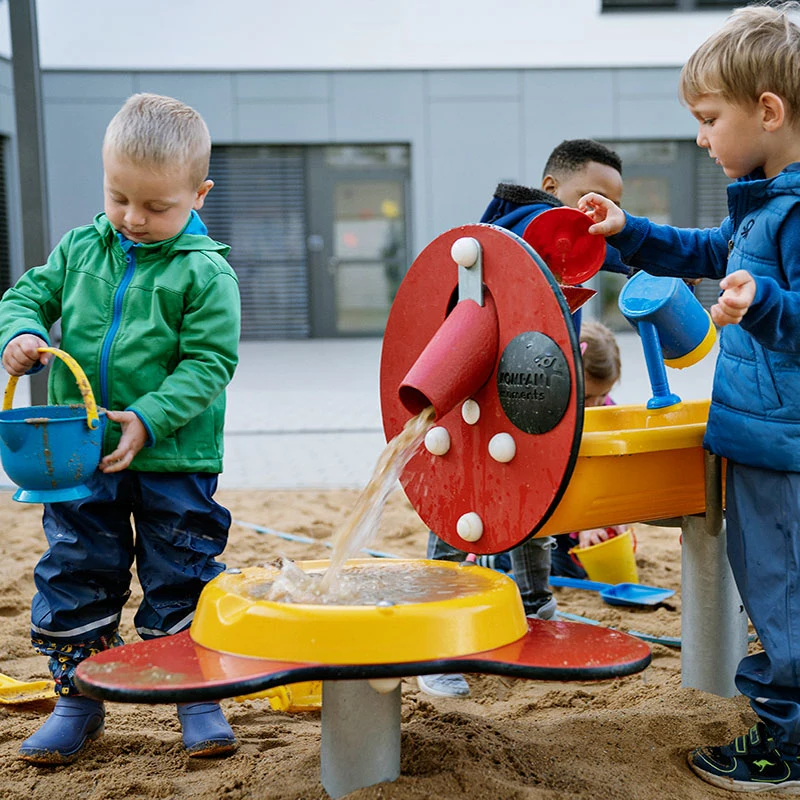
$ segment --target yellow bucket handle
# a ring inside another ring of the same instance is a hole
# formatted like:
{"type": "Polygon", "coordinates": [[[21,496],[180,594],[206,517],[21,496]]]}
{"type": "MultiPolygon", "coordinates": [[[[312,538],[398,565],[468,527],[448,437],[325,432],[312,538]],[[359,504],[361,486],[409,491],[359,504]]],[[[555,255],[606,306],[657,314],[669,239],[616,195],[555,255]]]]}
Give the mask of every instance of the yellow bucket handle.
{"type": "MultiPolygon", "coordinates": [[[[98,427],[99,421],[96,403],[91,387],[84,372],[76,360],[66,352],[57,348],[49,347],[41,347],[36,350],[41,353],[50,353],[61,359],[70,370],[75,378],[86,408],[88,427],[93,430],[98,427]]],[[[10,376],[4,393],[2,410],[10,410],[13,406],[13,397],[18,380],[18,376],[10,376]]]]}

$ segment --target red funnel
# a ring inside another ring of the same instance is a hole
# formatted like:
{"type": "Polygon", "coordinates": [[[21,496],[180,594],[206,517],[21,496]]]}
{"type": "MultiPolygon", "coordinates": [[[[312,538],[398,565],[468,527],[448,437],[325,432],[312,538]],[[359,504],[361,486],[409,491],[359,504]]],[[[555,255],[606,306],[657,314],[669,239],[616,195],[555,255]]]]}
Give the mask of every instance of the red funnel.
{"type": "Polygon", "coordinates": [[[576,209],[565,207],[551,209],[540,214],[529,223],[522,236],[525,242],[532,246],[561,284],[575,285],[587,280],[597,273],[604,262],[606,250],[605,241],[602,236],[589,234],[588,229],[592,224],[592,220],[584,213],[576,209]]]}
{"type": "Polygon", "coordinates": [[[571,313],[573,313],[583,305],[596,294],[595,290],[577,286],[572,286],[560,284],[559,287],[565,298],[571,313]]]}
{"type": "Polygon", "coordinates": [[[439,419],[478,391],[490,377],[496,364],[499,344],[499,331],[496,307],[491,297],[487,294],[482,307],[472,300],[460,301],[439,328],[406,375],[399,388],[399,399],[407,410],[415,415],[432,404],[439,419]]]}

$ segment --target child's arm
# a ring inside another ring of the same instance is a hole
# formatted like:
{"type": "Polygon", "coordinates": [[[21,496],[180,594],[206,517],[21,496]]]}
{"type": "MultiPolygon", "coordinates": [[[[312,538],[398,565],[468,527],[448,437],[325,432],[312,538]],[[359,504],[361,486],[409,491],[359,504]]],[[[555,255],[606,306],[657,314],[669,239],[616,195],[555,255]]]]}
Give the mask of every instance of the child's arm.
{"type": "Polygon", "coordinates": [[[590,233],[609,236],[608,243],[618,249],[625,263],[654,275],[659,275],[685,278],[722,278],[726,272],[729,241],[733,232],[732,223],[728,217],[718,228],[704,229],[690,229],[656,224],[643,217],[635,217],[623,211],[602,195],[591,193],[579,199],[578,207],[591,218],[594,224],[588,229],[590,233]]]}
{"type": "Polygon", "coordinates": [[[240,301],[237,281],[232,270],[228,266],[226,271],[220,271],[200,288],[197,294],[188,301],[180,327],[179,360],[175,368],[158,387],[128,404],[126,410],[134,413],[146,428],[150,445],[170,435],[206,409],[225,388],[232,378],[238,361],[238,346],[240,327],[240,301]]]}
{"type": "MultiPolygon", "coordinates": [[[[754,295],[738,323],[765,348],[778,352],[800,354],[800,206],[795,206],[787,215],[777,232],[776,241],[778,268],[771,267],[760,274],[756,264],[751,271],[754,295]]],[[[736,272],[727,277],[732,279],[736,272]]]]}
{"type": "Polygon", "coordinates": [[[147,430],[135,413],[127,411],[107,411],[107,418],[121,424],[122,434],[116,449],[101,460],[99,468],[102,472],[107,473],[122,471],[128,467],[138,452],[144,447],[148,437],[147,430]]]}

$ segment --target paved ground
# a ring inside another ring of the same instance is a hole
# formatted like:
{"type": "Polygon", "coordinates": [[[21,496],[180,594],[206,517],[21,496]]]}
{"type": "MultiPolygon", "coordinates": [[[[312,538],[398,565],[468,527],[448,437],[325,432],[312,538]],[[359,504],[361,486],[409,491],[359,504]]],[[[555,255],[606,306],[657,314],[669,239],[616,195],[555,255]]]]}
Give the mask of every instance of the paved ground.
{"type": "MultiPolygon", "coordinates": [[[[245,343],[241,349],[241,364],[229,391],[226,444],[226,466],[220,485],[227,488],[360,488],[366,484],[385,443],[381,422],[379,392],[380,339],[354,340],[310,340],[294,342],[245,343]]],[[[611,392],[617,403],[645,403],[652,394],[639,338],[634,332],[618,334],[623,366],[621,383],[611,392]]],[[[670,388],[684,400],[709,397],[717,348],[705,360],[687,370],[667,370],[670,388]]]]}
{"type": "MultiPolygon", "coordinates": [[[[366,339],[247,342],[242,344],[240,365],[228,393],[225,470],[219,482],[222,488],[362,488],[366,483],[385,444],[381,421],[379,394],[379,371],[382,340],[366,339]]],[[[645,403],[650,396],[649,381],[638,335],[626,332],[618,335],[623,365],[622,380],[612,393],[617,403],[645,403]]],[[[705,360],[687,370],[667,370],[671,390],[686,400],[709,397],[716,349],[705,360]]],[[[15,407],[29,403],[29,390],[23,378],[16,392],[15,407]]],[[[9,482],[0,471],[0,481],[9,482]]]]}

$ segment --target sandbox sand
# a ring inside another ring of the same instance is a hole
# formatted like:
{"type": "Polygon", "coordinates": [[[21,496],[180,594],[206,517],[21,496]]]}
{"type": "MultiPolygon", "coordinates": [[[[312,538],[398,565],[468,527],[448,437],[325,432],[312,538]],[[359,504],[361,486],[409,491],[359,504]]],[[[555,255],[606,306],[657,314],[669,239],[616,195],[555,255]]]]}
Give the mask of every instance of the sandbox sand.
{"type": "MultiPolygon", "coordinates": [[[[441,800],[470,799],[693,800],[733,796],[700,781],[686,766],[686,751],[696,744],[728,742],[755,721],[744,698],[724,699],[680,686],[680,650],[655,644],[651,667],[636,676],[595,683],[551,683],[480,675],[468,676],[473,695],[463,700],[433,698],[418,691],[414,678],[403,681],[402,774],[395,783],[373,786],[348,795],[353,800],[441,800]]],[[[109,704],[105,735],[71,766],[41,770],[15,759],[18,744],[42,723],[53,706],[51,702],[0,707],[0,797],[4,800],[99,800],[151,798],[192,798],[196,800],[325,800],[327,796],[319,781],[320,715],[317,711],[290,714],[272,711],[267,700],[223,701],[223,707],[242,745],[233,757],[217,761],[190,760],[183,753],[174,707],[109,704]]],[[[229,566],[256,566],[281,554],[296,559],[327,558],[331,552],[324,544],[345,520],[359,493],[352,491],[224,491],[217,495],[238,520],[320,540],[318,545],[292,543],[234,525],[224,559],[229,566]]],[[[47,677],[45,659],[32,652],[28,636],[29,604],[34,591],[32,570],[44,547],[40,506],[16,504],[5,491],[0,496],[0,672],[25,681],[47,677]]],[[[657,608],[624,608],[605,605],[595,593],[572,589],[556,590],[560,608],[619,628],[664,636],[680,636],[680,529],[636,525],[640,582],[677,589],[676,595],[657,608]]],[[[373,548],[405,557],[424,557],[427,529],[398,490],[390,498],[373,548]]],[[[135,581],[121,630],[127,641],[136,641],[131,619],[141,594],[135,581]]]]}

